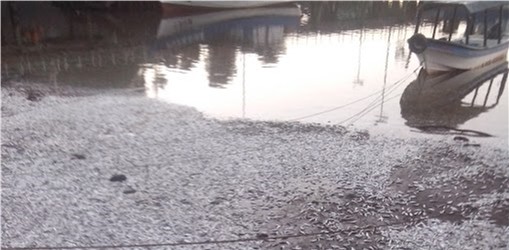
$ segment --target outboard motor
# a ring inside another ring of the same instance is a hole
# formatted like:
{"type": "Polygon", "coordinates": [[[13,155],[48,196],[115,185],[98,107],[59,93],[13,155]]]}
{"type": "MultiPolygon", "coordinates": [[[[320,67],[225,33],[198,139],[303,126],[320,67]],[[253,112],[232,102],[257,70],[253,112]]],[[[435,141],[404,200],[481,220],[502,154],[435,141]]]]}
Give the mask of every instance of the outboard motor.
{"type": "Polygon", "coordinates": [[[418,54],[422,53],[427,47],[427,41],[425,36],[419,33],[417,33],[407,40],[408,44],[409,42],[409,47],[412,52],[418,54]]]}

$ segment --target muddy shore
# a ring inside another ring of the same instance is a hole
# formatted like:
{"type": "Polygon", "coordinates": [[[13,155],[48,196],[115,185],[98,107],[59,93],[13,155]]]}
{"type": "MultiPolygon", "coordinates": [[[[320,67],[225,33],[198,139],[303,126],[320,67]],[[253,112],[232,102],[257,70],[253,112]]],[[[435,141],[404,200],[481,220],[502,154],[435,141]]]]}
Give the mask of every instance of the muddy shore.
{"type": "Polygon", "coordinates": [[[14,85],[2,86],[2,247],[87,246],[198,242],[211,240],[252,239],[251,241],[223,244],[185,245],[174,248],[183,249],[390,249],[508,249],[509,242],[509,159],[507,146],[480,142],[471,137],[468,142],[447,136],[405,139],[374,136],[365,131],[348,130],[341,126],[238,120],[223,121],[207,118],[194,109],[147,98],[137,91],[104,90],[100,93],[83,89],[55,90],[14,85]]]}

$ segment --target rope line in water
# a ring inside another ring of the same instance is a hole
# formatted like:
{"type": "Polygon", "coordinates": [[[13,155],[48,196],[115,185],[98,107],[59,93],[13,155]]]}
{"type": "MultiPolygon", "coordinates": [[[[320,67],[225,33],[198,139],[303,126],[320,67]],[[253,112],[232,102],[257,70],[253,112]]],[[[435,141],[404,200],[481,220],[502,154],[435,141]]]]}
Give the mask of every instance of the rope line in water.
{"type": "Polygon", "coordinates": [[[351,102],[340,106],[335,107],[330,109],[304,116],[287,120],[290,121],[296,121],[312,117],[327,113],[343,108],[356,103],[362,101],[379,93],[381,91],[377,91],[369,95],[351,102]]]}
{"type": "MultiPolygon", "coordinates": [[[[373,96],[382,92],[384,90],[380,90],[375,92],[374,92],[366,96],[345,104],[331,108],[326,110],[295,118],[293,118],[286,121],[296,121],[305,119],[320,115],[334,111],[341,109],[369,98],[373,96]]],[[[409,74],[403,77],[388,87],[388,89],[390,89],[395,86],[400,84],[408,79],[409,77],[420,69],[420,66],[419,66],[409,74]]]]}
{"type": "MultiPolygon", "coordinates": [[[[376,108],[378,108],[378,105],[381,105],[382,103],[380,103],[376,105],[371,107],[370,109],[366,110],[367,111],[363,114],[359,116],[350,123],[351,124],[355,123],[357,121],[363,117],[376,108]]],[[[383,103],[386,103],[391,100],[397,97],[401,96],[401,94],[397,94],[388,98],[386,98],[386,99],[383,103]]]]}
{"type": "MultiPolygon", "coordinates": [[[[360,116],[354,122],[358,120],[367,114],[379,105],[388,101],[396,97],[396,96],[400,96],[400,94],[396,94],[398,95],[391,97],[387,99],[382,102],[380,102],[381,96],[378,97],[366,106],[364,109],[357,113],[345,119],[338,123],[338,124],[342,124],[358,116],[360,116]]],[[[390,86],[389,86],[388,90],[386,94],[389,94],[393,92],[398,86],[399,85],[407,80],[411,75],[417,71],[420,67],[419,67],[411,73],[390,86]]],[[[380,92],[382,91],[377,91],[380,92]]]]}
{"type": "MultiPolygon", "coordinates": [[[[352,118],[354,118],[354,122],[353,120],[350,124],[352,124],[354,123],[366,115],[374,109],[378,107],[378,106],[388,102],[396,97],[398,97],[402,95],[400,94],[395,94],[397,95],[384,99],[386,100],[381,101],[381,96],[377,97],[373,102],[366,106],[361,112],[357,113],[351,117],[341,122],[340,124],[349,120],[352,118]],[[357,118],[356,118],[353,117],[358,116],[357,118]]],[[[399,87],[400,86],[396,86],[392,89],[389,90],[384,94],[387,95],[391,93],[399,87]]]]}

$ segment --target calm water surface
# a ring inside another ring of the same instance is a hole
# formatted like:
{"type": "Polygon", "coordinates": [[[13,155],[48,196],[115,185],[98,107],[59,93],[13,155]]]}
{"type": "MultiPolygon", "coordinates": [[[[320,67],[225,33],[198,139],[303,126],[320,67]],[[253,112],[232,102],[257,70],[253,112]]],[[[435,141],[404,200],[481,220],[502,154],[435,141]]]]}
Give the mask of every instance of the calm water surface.
{"type": "MultiPolygon", "coordinates": [[[[315,2],[306,4],[281,6],[258,9],[222,11],[209,13],[191,13],[185,16],[172,14],[168,9],[160,16],[136,14],[136,19],[143,24],[132,22],[134,14],[122,13],[104,15],[96,13],[70,19],[74,29],[82,28],[82,38],[71,41],[95,41],[103,49],[78,50],[63,56],[56,52],[58,60],[51,58],[32,61],[31,73],[24,67],[24,77],[48,81],[54,84],[73,84],[98,88],[106,85],[123,88],[144,87],[146,96],[168,102],[194,107],[208,116],[222,119],[241,118],[264,120],[314,122],[352,126],[380,133],[412,135],[417,134],[418,128],[437,133],[453,128],[481,131],[502,138],[508,138],[507,63],[480,70],[436,76],[427,76],[419,70],[419,63],[416,57],[410,54],[406,41],[413,33],[412,19],[415,13],[415,6],[392,5],[387,3],[350,2],[324,3],[315,2]],[[38,66],[42,73],[35,73],[38,66]]],[[[11,75],[20,71],[16,60],[2,60],[2,73],[5,77],[6,63],[11,75]]],[[[425,32],[431,32],[432,27],[424,27],[425,32]]]]}

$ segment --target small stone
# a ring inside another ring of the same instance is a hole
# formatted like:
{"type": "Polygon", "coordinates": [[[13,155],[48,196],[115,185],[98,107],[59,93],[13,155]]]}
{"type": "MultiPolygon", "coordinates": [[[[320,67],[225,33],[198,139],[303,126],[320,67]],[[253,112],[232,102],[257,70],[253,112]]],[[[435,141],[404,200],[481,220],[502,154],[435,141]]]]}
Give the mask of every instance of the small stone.
{"type": "Polygon", "coordinates": [[[269,235],[265,233],[258,233],[256,236],[256,238],[261,239],[265,239],[269,237],[269,235]]]}
{"type": "Polygon", "coordinates": [[[217,199],[212,201],[209,203],[212,205],[217,205],[221,203],[221,200],[217,199]]]}
{"type": "Polygon", "coordinates": [[[180,201],[182,204],[191,205],[193,204],[189,201],[185,199],[181,199],[180,201]]]}
{"type": "Polygon", "coordinates": [[[39,92],[34,90],[29,90],[27,94],[27,100],[32,101],[39,101],[41,99],[42,95],[43,94],[39,92]]]}
{"type": "Polygon", "coordinates": [[[117,175],[113,175],[110,179],[110,181],[115,182],[122,182],[126,180],[127,179],[125,175],[121,174],[115,174],[117,175]]]}
{"type": "Polygon", "coordinates": [[[72,154],[72,159],[77,159],[81,160],[86,159],[86,156],[82,154],[81,154],[76,153],[72,154]]]}
{"type": "Polygon", "coordinates": [[[136,192],[136,190],[132,188],[131,188],[124,190],[123,193],[126,194],[132,194],[136,192]]]}

